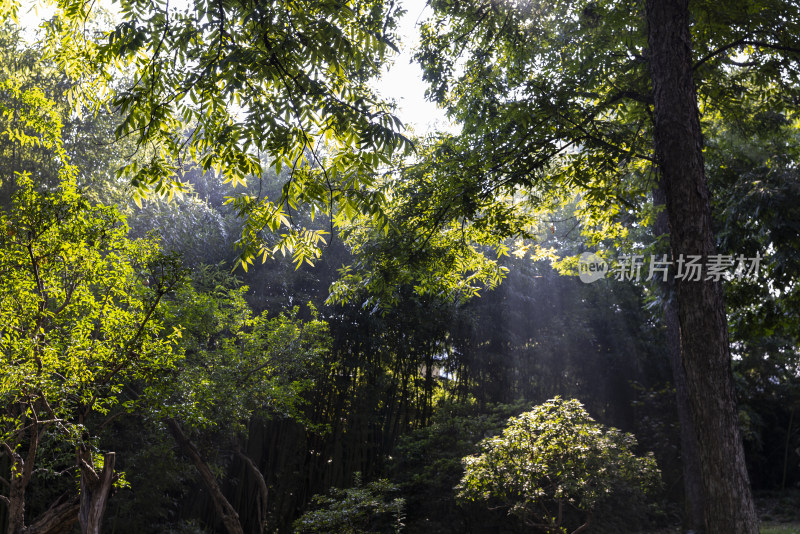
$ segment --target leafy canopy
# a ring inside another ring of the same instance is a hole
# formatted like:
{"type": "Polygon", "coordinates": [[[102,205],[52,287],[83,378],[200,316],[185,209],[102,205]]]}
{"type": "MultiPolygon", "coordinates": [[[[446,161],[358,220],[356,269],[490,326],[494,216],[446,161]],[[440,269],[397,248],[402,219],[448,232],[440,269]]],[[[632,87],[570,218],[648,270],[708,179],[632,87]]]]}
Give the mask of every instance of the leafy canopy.
{"type": "Polygon", "coordinates": [[[165,415],[174,417],[193,429],[226,429],[232,433],[244,435],[252,418],[291,417],[303,421],[304,392],[313,386],[321,372],[322,358],[331,348],[327,322],[319,319],[313,307],[310,320],[300,320],[298,307],[272,316],[266,311],[256,315],[244,298],[249,289],[230,275],[213,267],[202,267],[193,274],[193,283],[182,287],[171,304],[171,321],[182,326],[181,343],[186,355],[178,367],[181,373],[174,376],[172,382],[154,393],[158,402],[158,411],[165,415]]]}
{"type": "Polygon", "coordinates": [[[481,289],[497,287],[507,270],[498,261],[511,252],[504,238],[516,235],[527,235],[531,219],[520,204],[520,199],[512,193],[487,191],[480,195],[463,194],[475,184],[464,175],[459,157],[458,139],[445,135],[436,135],[419,141],[417,145],[418,162],[397,162],[381,179],[380,183],[386,192],[382,206],[383,218],[364,216],[341,222],[342,233],[354,256],[354,261],[340,272],[340,279],[331,286],[330,301],[338,302],[368,294],[367,304],[385,306],[396,302],[403,287],[411,287],[418,296],[430,296],[444,300],[462,301],[478,295],[481,289]]]}
{"type": "Polygon", "coordinates": [[[173,345],[178,332],[164,332],[161,320],[161,299],[179,283],[182,274],[176,264],[159,254],[156,240],[128,240],[126,226],[114,208],[91,206],[68,180],[54,192],[39,194],[28,177],[18,178],[20,188],[10,212],[0,215],[0,356],[4,371],[0,380],[0,397],[4,411],[0,438],[13,449],[28,424],[54,424],[69,435],[75,435],[75,423],[82,425],[91,412],[104,414],[122,402],[122,386],[136,380],[146,380],[171,368],[179,354],[173,345]]]}
{"type": "MultiPolygon", "coordinates": [[[[536,206],[553,194],[578,199],[578,218],[593,244],[627,237],[620,222],[637,219],[648,225],[654,213],[646,207],[656,180],[652,143],[653,97],[643,2],[634,0],[477,1],[432,0],[434,15],[422,28],[421,44],[416,56],[430,85],[429,95],[463,124],[457,157],[465,184],[459,202],[466,204],[489,193],[518,193],[521,187],[536,206]]],[[[720,2],[692,2],[692,46],[698,98],[704,116],[719,109],[738,110],[746,94],[758,94],[776,110],[790,107],[797,98],[800,51],[798,3],[778,0],[750,3],[724,0],[720,2]]]]}
{"type": "Polygon", "coordinates": [[[230,199],[248,222],[242,233],[241,256],[244,267],[259,255],[265,258],[282,249],[294,251],[297,262],[315,257],[324,240],[322,231],[298,227],[291,213],[306,202],[313,211],[331,214],[359,209],[376,211],[375,191],[370,191],[376,168],[388,162],[392,153],[410,150],[410,142],[399,133],[401,122],[391,114],[391,107],[378,99],[367,83],[386,62],[394,46],[396,19],[402,12],[393,3],[380,0],[321,0],[253,2],[196,0],[183,7],[146,0],[122,1],[120,13],[122,21],[109,31],[86,32],[85,21],[91,18],[91,6],[79,0],[60,1],[58,17],[48,25],[49,48],[72,79],[80,81],[71,93],[73,101],[98,105],[110,103],[125,115],[116,136],[135,136],[146,159],[134,160],[119,171],[135,185],[137,201],[150,190],[169,196],[182,189],[179,176],[195,163],[205,171],[213,169],[235,184],[262,177],[268,167],[290,170],[278,199],[244,194],[230,199]],[[114,90],[111,84],[122,71],[134,73],[124,89],[114,90]],[[278,244],[266,244],[260,234],[264,229],[281,234],[278,244]]]}

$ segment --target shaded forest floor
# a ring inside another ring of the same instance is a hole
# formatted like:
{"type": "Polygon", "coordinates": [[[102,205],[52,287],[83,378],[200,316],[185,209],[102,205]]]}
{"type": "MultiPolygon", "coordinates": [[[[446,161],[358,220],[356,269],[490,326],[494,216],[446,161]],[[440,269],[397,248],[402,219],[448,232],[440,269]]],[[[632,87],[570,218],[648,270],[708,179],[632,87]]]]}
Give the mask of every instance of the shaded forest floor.
{"type": "Polygon", "coordinates": [[[791,522],[800,524],[800,491],[795,490],[784,493],[774,492],[756,494],[756,505],[759,516],[764,523],[784,523],[791,522]]]}
{"type": "MultiPolygon", "coordinates": [[[[800,522],[797,521],[787,522],[766,521],[761,523],[760,534],[800,534],[800,522]]],[[[656,530],[652,530],[639,533],[640,534],[677,534],[682,533],[682,528],[675,526],[677,527],[669,527],[656,530]]]]}
{"type": "Polygon", "coordinates": [[[800,534],[800,522],[784,523],[764,522],[761,526],[761,534],[800,534]]]}
{"type": "MultiPolygon", "coordinates": [[[[759,493],[755,495],[757,511],[762,522],[760,530],[761,534],[800,534],[800,491],[795,490],[784,493],[776,492],[759,493]]],[[[675,534],[683,532],[679,526],[675,526],[645,531],[638,534],[675,534]]]]}

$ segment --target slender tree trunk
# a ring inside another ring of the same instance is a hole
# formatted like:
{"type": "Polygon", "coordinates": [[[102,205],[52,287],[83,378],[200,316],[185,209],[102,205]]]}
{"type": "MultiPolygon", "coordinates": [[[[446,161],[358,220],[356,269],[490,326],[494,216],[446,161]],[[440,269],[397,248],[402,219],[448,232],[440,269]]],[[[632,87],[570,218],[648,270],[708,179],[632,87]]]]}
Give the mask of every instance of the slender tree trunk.
{"type": "MultiPolygon", "coordinates": [[[[690,405],[685,373],[681,360],[681,350],[680,331],[677,302],[674,296],[674,279],[668,278],[662,285],[664,304],[663,308],[666,330],[667,356],[671,367],[676,394],[676,404],[680,433],[680,443],[684,496],[684,530],[698,532],[704,529],[704,497],[700,463],[699,445],[690,405]]],[[[654,225],[654,232],[657,237],[669,235],[669,223],[665,209],[659,215],[654,225]]],[[[653,191],[654,203],[657,206],[665,206],[665,194],[663,182],[653,191]]]]}
{"type": "Polygon", "coordinates": [[[90,453],[83,449],[78,451],[78,459],[81,472],[81,487],[79,519],[82,534],[100,534],[101,530],[103,517],[115,478],[114,473],[115,453],[109,452],[104,455],[103,467],[99,475],[92,464],[90,453]]]}
{"type": "MultiPolygon", "coordinates": [[[[726,318],[721,288],[719,282],[675,280],[681,340],[682,360],[700,449],[701,469],[706,497],[705,510],[706,531],[710,534],[758,534],[758,526],[747,474],[735,400],[726,318]]],[[[700,255],[704,261],[715,252],[712,234],[709,195],[703,166],[702,141],[692,69],[688,0],[646,0],[650,61],[654,95],[655,150],[660,171],[664,179],[673,257],[700,255]]]]}
{"type": "MultiPolygon", "coordinates": [[[[25,458],[16,450],[16,445],[2,442],[3,451],[9,458],[11,466],[11,472],[9,482],[9,495],[6,501],[8,508],[8,519],[6,533],[11,534],[22,534],[25,530],[25,515],[26,491],[32,475],[40,440],[40,431],[38,421],[32,421],[23,416],[21,425],[31,424],[28,439],[28,448],[25,458]]],[[[18,408],[24,413],[26,406],[22,406],[18,408]]],[[[17,445],[23,440],[20,436],[17,445]]]]}
{"type": "Polygon", "coordinates": [[[255,478],[258,489],[257,509],[258,513],[259,533],[263,534],[267,515],[268,495],[268,487],[263,475],[251,458],[237,448],[236,454],[244,463],[247,470],[255,478]]]}
{"type": "Polygon", "coordinates": [[[427,426],[429,420],[432,412],[432,401],[433,379],[433,359],[432,355],[428,355],[425,360],[426,371],[425,374],[425,385],[424,400],[422,416],[422,426],[427,426]]]}
{"type": "Polygon", "coordinates": [[[787,433],[785,443],[784,457],[782,479],[781,486],[781,490],[784,491],[786,487],[786,482],[788,467],[789,454],[793,424],[795,412],[795,408],[793,406],[790,413],[790,417],[787,429],[787,433]]]}
{"type": "Polygon", "coordinates": [[[209,493],[218,515],[229,534],[244,534],[237,512],[224,495],[216,480],[216,478],[202,458],[199,452],[184,433],[176,420],[170,418],[165,421],[176,442],[183,453],[191,459],[199,473],[203,483],[209,493]]]}
{"type": "Polygon", "coordinates": [[[24,472],[25,463],[22,457],[15,451],[10,452],[11,475],[9,481],[9,490],[7,506],[8,512],[6,530],[7,534],[21,534],[24,530],[25,490],[28,483],[25,481],[24,472]]]}

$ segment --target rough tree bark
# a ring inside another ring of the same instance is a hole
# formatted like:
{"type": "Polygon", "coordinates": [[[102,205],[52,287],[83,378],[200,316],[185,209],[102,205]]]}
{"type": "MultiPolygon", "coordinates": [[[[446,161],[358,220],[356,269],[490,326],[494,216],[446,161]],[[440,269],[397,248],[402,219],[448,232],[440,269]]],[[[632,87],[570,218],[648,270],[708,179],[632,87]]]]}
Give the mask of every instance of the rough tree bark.
{"type": "Polygon", "coordinates": [[[72,531],[72,525],[78,521],[80,506],[80,499],[76,496],[70,497],[69,494],[64,494],[44,513],[32,524],[24,530],[24,534],[65,534],[72,531]]]}
{"type": "MultiPolygon", "coordinates": [[[[720,284],[711,280],[691,281],[675,280],[681,342],[682,361],[700,449],[701,469],[705,493],[705,520],[707,534],[758,534],[758,526],[746,468],[735,400],[726,317],[720,284]]],[[[660,171],[664,179],[673,257],[698,255],[705,259],[716,252],[712,234],[709,195],[703,166],[702,141],[692,69],[688,0],[646,0],[647,27],[654,100],[655,150],[660,171]]]]}
{"type": "Polygon", "coordinates": [[[82,534],[100,534],[103,517],[115,478],[114,473],[115,453],[109,452],[104,455],[104,462],[102,470],[98,475],[91,463],[91,457],[88,451],[81,449],[78,454],[78,460],[81,471],[81,487],[79,519],[82,534]]]}
{"type": "MultiPolygon", "coordinates": [[[[680,442],[684,495],[684,515],[683,526],[685,531],[701,531],[704,527],[704,497],[700,463],[699,446],[691,409],[685,374],[681,360],[680,330],[677,304],[674,294],[674,280],[669,278],[662,284],[664,321],[666,329],[667,355],[672,372],[676,395],[676,404],[680,434],[680,442]]],[[[656,237],[669,235],[669,223],[666,210],[662,210],[654,225],[654,233],[656,237]]],[[[652,192],[655,206],[665,206],[666,201],[663,182],[652,192]]]]}
{"type": "MultiPolygon", "coordinates": [[[[25,498],[26,489],[30,478],[32,462],[29,454],[27,461],[23,459],[21,455],[10,447],[5,443],[3,443],[6,454],[9,456],[11,465],[11,475],[8,483],[9,487],[8,497],[4,499],[8,508],[8,512],[6,530],[9,534],[20,534],[24,532],[25,498]]],[[[32,437],[30,445],[29,453],[32,448],[34,456],[36,443],[32,437]]]]}
{"type": "Polygon", "coordinates": [[[229,534],[244,534],[238,514],[224,495],[216,480],[216,478],[202,458],[198,450],[184,433],[178,422],[171,418],[165,421],[169,430],[182,452],[192,460],[214,504],[217,513],[229,534]]]}
{"type": "MultiPolygon", "coordinates": [[[[3,453],[8,456],[11,464],[11,476],[7,483],[9,490],[8,497],[3,499],[8,508],[8,516],[6,532],[10,534],[21,534],[25,532],[25,517],[26,491],[32,476],[40,441],[40,430],[38,421],[23,417],[21,426],[30,425],[30,429],[27,434],[28,442],[28,447],[25,459],[16,449],[17,445],[22,444],[23,436],[19,436],[17,442],[10,444],[6,442],[2,442],[3,453]]],[[[23,414],[27,406],[21,405],[17,407],[23,414]]]]}

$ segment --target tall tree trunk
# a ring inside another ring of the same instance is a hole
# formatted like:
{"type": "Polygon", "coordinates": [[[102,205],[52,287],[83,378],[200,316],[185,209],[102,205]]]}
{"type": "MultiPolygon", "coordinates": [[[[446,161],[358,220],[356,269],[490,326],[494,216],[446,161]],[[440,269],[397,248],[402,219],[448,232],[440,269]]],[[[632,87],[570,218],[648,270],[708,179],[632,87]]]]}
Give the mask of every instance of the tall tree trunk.
{"type": "Polygon", "coordinates": [[[781,491],[784,491],[786,487],[786,481],[788,468],[789,454],[792,432],[792,430],[795,412],[795,407],[793,406],[790,412],[790,417],[787,429],[787,433],[785,442],[784,455],[782,478],[781,487],[781,491]]]}
{"type": "Polygon", "coordinates": [[[165,421],[168,428],[182,452],[191,459],[200,475],[203,483],[209,493],[217,513],[229,534],[244,534],[238,514],[224,495],[209,467],[202,458],[199,452],[184,433],[176,420],[170,418],[165,421]]]}
{"type": "Polygon", "coordinates": [[[104,455],[103,468],[99,474],[95,471],[89,451],[81,448],[78,453],[78,460],[81,473],[81,487],[79,520],[82,534],[100,534],[101,530],[103,517],[115,478],[114,473],[115,453],[109,452],[104,455]]]}
{"type": "Polygon", "coordinates": [[[684,530],[699,532],[704,529],[705,522],[704,518],[705,498],[698,438],[692,414],[685,373],[681,360],[681,346],[678,307],[674,297],[670,294],[664,310],[667,333],[668,355],[673,374],[673,380],[676,392],[676,405],[680,430],[680,449],[684,494],[684,530]]]}
{"type": "MultiPolygon", "coordinates": [[[[680,443],[684,496],[684,515],[683,526],[685,531],[701,531],[704,527],[704,496],[701,472],[699,446],[691,409],[685,374],[681,359],[681,344],[677,302],[674,296],[674,280],[669,278],[662,284],[664,321],[666,329],[667,355],[672,372],[676,395],[676,404],[680,433],[680,443]]],[[[667,236],[669,232],[669,224],[666,209],[659,214],[654,226],[655,237],[667,236]]],[[[666,201],[663,180],[653,192],[655,206],[665,206],[666,201]]]]}
{"type": "MultiPolygon", "coordinates": [[[[747,474],[735,400],[726,317],[720,283],[711,281],[675,281],[683,365],[700,448],[701,468],[706,498],[705,509],[706,530],[708,534],[758,534],[758,526],[747,474]]],[[[688,0],[646,0],[649,51],[654,94],[655,149],[660,171],[664,177],[671,246],[674,257],[700,255],[704,260],[715,251],[712,234],[709,195],[703,166],[702,141],[692,69],[688,0]]]]}

